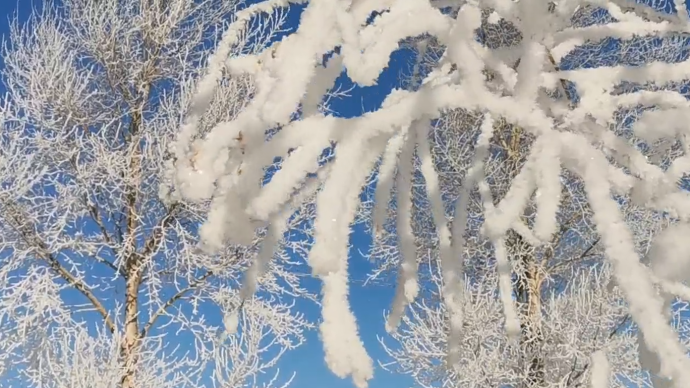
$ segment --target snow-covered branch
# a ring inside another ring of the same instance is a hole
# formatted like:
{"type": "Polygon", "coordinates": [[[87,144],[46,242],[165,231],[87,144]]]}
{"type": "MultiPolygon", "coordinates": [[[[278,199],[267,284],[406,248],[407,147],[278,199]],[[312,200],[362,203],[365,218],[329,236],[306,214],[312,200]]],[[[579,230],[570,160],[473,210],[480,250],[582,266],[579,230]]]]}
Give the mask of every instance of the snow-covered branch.
{"type": "MultiPolygon", "coordinates": [[[[690,360],[665,316],[664,300],[657,294],[652,276],[640,259],[652,233],[669,223],[690,219],[690,195],[677,184],[687,170],[684,85],[690,77],[690,67],[685,48],[688,17],[683,1],[669,2],[673,15],[656,3],[581,1],[533,2],[394,0],[308,1],[296,31],[262,52],[227,56],[251,15],[287,5],[273,0],[247,8],[237,22],[231,24],[211,61],[179,133],[175,149],[175,186],[187,200],[212,202],[201,236],[207,248],[217,249],[227,243],[250,244],[250,228],[263,229],[326,163],[332,168],[318,177],[324,187],[316,194],[315,240],[308,259],[314,275],[323,280],[323,340],[329,366],[339,376],[351,375],[358,386],[365,385],[372,372],[347,301],[347,254],[351,226],[363,209],[359,195],[378,166],[378,184],[372,221],[378,241],[396,242],[387,252],[400,252],[399,288],[388,328],[394,328],[402,309],[414,298],[417,273],[411,252],[432,248],[439,259],[443,281],[441,297],[451,317],[453,338],[463,331],[465,278],[474,268],[495,267],[505,328],[512,339],[530,349],[543,341],[541,286],[545,281],[544,265],[566,257],[560,247],[581,247],[597,240],[597,251],[623,295],[627,307],[647,346],[663,366],[662,375],[679,388],[690,379],[690,360]],[[374,85],[396,50],[407,42],[418,50],[411,88],[392,90],[379,109],[351,119],[313,110],[317,95],[332,89],[337,67],[360,86],[374,85]],[[253,77],[257,89],[239,114],[202,132],[199,126],[223,64],[232,77],[253,77]],[[480,261],[470,247],[470,239],[492,246],[480,261]],[[439,138],[463,140],[444,145],[446,156],[436,153],[439,138]],[[489,144],[474,141],[479,117],[487,117],[480,140],[489,144]],[[648,229],[629,221],[637,212],[645,214],[648,229]],[[465,117],[450,129],[441,125],[458,112],[465,117]],[[467,161],[479,171],[464,175],[469,166],[453,170],[453,163],[467,161]],[[276,158],[283,160],[279,172],[265,174],[276,158]],[[324,162],[319,158],[335,145],[335,156],[324,162]],[[473,206],[474,218],[463,215],[466,206],[473,206]],[[396,222],[386,222],[387,206],[396,222]],[[449,226],[449,220],[473,224],[449,226]],[[572,242],[580,232],[586,231],[579,243],[572,242]],[[478,196],[468,201],[476,183],[478,196]]],[[[534,352],[524,379],[541,387],[545,359],[534,352]]]]}

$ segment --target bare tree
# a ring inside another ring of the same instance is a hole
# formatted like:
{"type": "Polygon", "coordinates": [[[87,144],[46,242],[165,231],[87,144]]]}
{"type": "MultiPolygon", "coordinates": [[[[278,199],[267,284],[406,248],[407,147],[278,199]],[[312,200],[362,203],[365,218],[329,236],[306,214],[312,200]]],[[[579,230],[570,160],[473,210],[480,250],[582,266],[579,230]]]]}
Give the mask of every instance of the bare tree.
{"type": "MultiPolygon", "coordinates": [[[[3,52],[3,81],[7,90],[0,131],[0,364],[8,371],[3,385],[66,388],[197,387],[211,382],[218,387],[282,386],[292,379],[278,380],[276,365],[282,354],[304,342],[303,332],[312,325],[292,309],[295,298],[312,297],[300,284],[300,256],[308,244],[308,230],[300,234],[311,211],[307,201],[297,205],[285,229],[299,235],[285,239],[282,231],[260,229],[245,247],[226,245],[214,255],[199,250],[198,230],[209,204],[183,201],[172,187],[168,172],[174,156],[168,151],[212,46],[243,4],[222,0],[122,0],[118,1],[64,0],[58,6],[48,2],[27,21],[15,20],[3,52]],[[239,280],[257,254],[275,258],[260,274],[255,298],[240,297],[239,280]],[[270,249],[259,246],[265,238],[278,243],[279,247],[270,249]],[[226,316],[222,323],[212,316],[226,316]]],[[[202,126],[208,128],[235,117],[255,92],[253,77],[229,77],[220,78],[202,126]]],[[[233,52],[238,55],[257,52],[282,31],[286,13],[278,10],[250,20],[233,52]]]]}

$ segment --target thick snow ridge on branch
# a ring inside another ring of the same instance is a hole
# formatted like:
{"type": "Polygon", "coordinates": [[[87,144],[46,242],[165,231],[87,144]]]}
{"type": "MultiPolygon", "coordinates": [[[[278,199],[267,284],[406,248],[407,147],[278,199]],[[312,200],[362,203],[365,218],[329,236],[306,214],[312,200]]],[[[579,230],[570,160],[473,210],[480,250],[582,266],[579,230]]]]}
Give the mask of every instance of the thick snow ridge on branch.
{"type": "MultiPolygon", "coordinates": [[[[637,67],[618,64],[586,68],[560,69],[568,54],[588,43],[610,38],[629,39],[640,36],[661,36],[690,30],[683,0],[675,2],[679,17],[671,17],[646,6],[626,1],[501,2],[495,1],[365,0],[308,0],[298,30],[262,54],[228,57],[237,36],[251,17],[294,2],[270,0],[244,10],[229,28],[210,62],[176,142],[177,188],[190,200],[209,200],[213,203],[201,236],[209,249],[217,249],[227,242],[245,244],[254,228],[270,225],[269,235],[283,233],[286,218],[303,191],[317,191],[314,244],[308,258],[314,274],[323,280],[323,323],[320,329],[329,367],[339,376],[351,376],[358,387],[364,387],[373,374],[373,365],[359,337],[357,323],[347,301],[349,234],[367,178],[379,165],[374,222],[378,231],[385,221],[392,191],[396,191],[398,244],[402,256],[399,285],[387,329],[394,330],[406,307],[417,295],[417,273],[411,213],[412,159],[419,158],[438,238],[443,278],[443,299],[450,314],[451,337],[458,339],[463,328],[463,246],[468,192],[476,186],[482,196],[485,237],[493,244],[506,329],[511,337],[521,336],[521,324],[511,294],[512,260],[504,246],[508,231],[514,230],[535,246],[549,240],[557,229],[563,168],[582,178],[595,223],[617,283],[626,297],[632,318],[639,326],[645,344],[676,388],[685,387],[690,379],[690,362],[666,319],[664,299],[656,293],[654,278],[642,263],[612,194],[631,196],[638,205],[666,212],[684,221],[690,217],[690,195],[676,187],[677,178],[690,171],[687,154],[666,171],[652,162],[607,127],[622,107],[653,106],[634,125],[634,133],[645,140],[687,140],[688,102],[680,93],[649,90],[621,93],[617,91],[622,82],[661,85],[690,79],[690,61],[653,63],[637,67]],[[318,110],[318,105],[342,70],[359,85],[373,85],[402,40],[433,39],[445,49],[442,57],[412,90],[392,90],[378,110],[353,118],[339,118],[318,110]],[[482,133],[474,149],[476,156],[457,203],[453,225],[449,225],[428,140],[431,123],[447,111],[459,108],[484,114],[482,133]],[[503,198],[494,198],[488,188],[483,162],[495,124],[499,117],[536,138],[526,161],[503,198]],[[255,97],[233,121],[222,123],[203,135],[197,127],[222,68],[234,75],[252,75],[256,85],[255,97]],[[512,22],[521,33],[521,44],[502,51],[480,41],[476,33],[485,23],[512,22]],[[598,5],[611,15],[613,21],[585,26],[574,23],[576,13],[598,5]],[[528,227],[520,219],[534,194],[537,212],[534,224],[528,227]],[[264,185],[264,170],[277,158],[282,158],[282,168],[264,185]],[[323,167],[319,156],[335,144],[334,156],[323,167]]],[[[608,366],[604,353],[593,354],[596,365],[592,387],[607,387],[608,366]]],[[[251,271],[253,279],[270,257],[270,247],[264,247],[251,271]]],[[[671,253],[660,250],[657,256],[670,260],[671,253]]],[[[687,258],[690,247],[677,247],[687,258]]],[[[255,287],[247,283],[245,298],[255,287]]],[[[275,236],[263,243],[275,243],[275,236]]],[[[659,268],[656,276],[666,276],[659,268]]]]}

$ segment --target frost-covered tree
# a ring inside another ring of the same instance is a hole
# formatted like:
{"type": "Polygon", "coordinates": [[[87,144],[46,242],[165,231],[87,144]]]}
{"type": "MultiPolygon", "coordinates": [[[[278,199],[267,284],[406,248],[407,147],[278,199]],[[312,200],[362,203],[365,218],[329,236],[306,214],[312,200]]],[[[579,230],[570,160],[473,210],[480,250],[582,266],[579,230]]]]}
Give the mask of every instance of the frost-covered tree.
{"type": "MultiPolygon", "coordinates": [[[[170,189],[169,168],[174,156],[168,151],[203,65],[219,35],[243,5],[224,0],[117,1],[63,0],[56,4],[47,3],[27,21],[15,20],[2,54],[4,97],[0,129],[0,374],[0,385],[53,388],[263,387],[285,386],[292,378],[277,375],[277,362],[285,352],[301,344],[310,323],[293,309],[296,298],[312,298],[301,286],[298,257],[306,247],[309,230],[300,232],[309,216],[308,199],[291,207],[299,213],[283,226],[298,235],[283,240],[285,230],[257,230],[245,246],[226,245],[212,255],[198,249],[198,230],[209,205],[181,200],[170,189]],[[254,298],[240,297],[240,280],[247,270],[256,280],[254,298]],[[256,256],[276,258],[268,267],[250,266],[256,256]],[[260,241],[272,241],[262,249],[260,241]]],[[[237,115],[256,92],[253,77],[219,77],[200,128],[210,128],[237,115]]],[[[280,11],[254,19],[243,30],[234,54],[258,52],[282,30],[286,13],[280,11]]]]}
{"type": "MultiPolygon", "coordinates": [[[[511,387],[588,387],[598,365],[591,360],[594,354],[603,352],[609,372],[604,380],[613,387],[666,387],[669,383],[654,376],[655,385],[640,365],[645,359],[644,347],[638,357],[638,337],[619,290],[609,291],[606,286],[611,274],[608,268],[575,272],[565,287],[559,288],[550,285],[542,286],[538,319],[526,314],[520,316],[529,323],[522,326],[526,332],[521,343],[510,343],[503,328],[502,307],[496,295],[496,278],[487,276],[467,285],[463,307],[466,315],[463,326],[463,331],[452,366],[447,364],[448,329],[447,312],[439,300],[442,287],[438,270],[433,272],[431,284],[422,294],[420,300],[411,305],[409,314],[404,317],[398,330],[392,334],[395,341],[381,341],[390,358],[381,361],[386,368],[413,377],[419,387],[484,387],[488,386],[511,387]],[[527,337],[533,331],[539,334],[527,337]]],[[[673,310],[672,323],[683,337],[683,343],[687,348],[690,329],[687,318],[687,303],[678,302],[673,310]]]]}
{"type": "MultiPolygon", "coordinates": [[[[631,316],[621,325],[635,327],[642,368],[654,372],[658,386],[683,387],[690,378],[690,360],[668,309],[675,296],[684,296],[690,247],[683,235],[690,215],[690,194],[678,184],[689,169],[686,85],[690,75],[684,39],[690,22],[684,1],[655,2],[579,0],[543,1],[378,0],[308,1],[268,0],[246,9],[226,31],[209,63],[180,129],[175,147],[174,187],[181,196],[191,201],[211,201],[208,217],[200,232],[204,248],[213,253],[227,243],[248,244],[253,230],[282,223],[285,206],[318,183],[313,245],[307,255],[313,274],[322,280],[323,320],[320,327],[328,365],[338,376],[349,376],[362,388],[373,375],[372,362],[359,338],[357,323],[348,304],[348,246],[352,223],[370,212],[377,256],[388,256],[398,275],[397,292],[388,321],[389,330],[395,330],[407,307],[420,295],[419,261],[428,255],[439,272],[441,310],[448,340],[437,354],[451,372],[464,360],[463,337],[472,333],[471,306],[486,304],[496,334],[521,355],[509,359],[523,365],[493,363],[508,379],[519,370],[518,382],[539,386],[546,377],[543,371],[550,366],[537,349],[552,321],[539,318],[546,311],[564,311],[563,300],[595,301],[613,309],[599,314],[598,330],[609,330],[618,317],[631,316]],[[411,46],[421,53],[408,87],[391,91],[379,109],[351,119],[315,109],[342,71],[359,86],[373,86],[395,50],[411,46]],[[297,31],[259,54],[228,56],[251,17],[292,3],[306,3],[297,31]],[[203,125],[219,76],[255,76],[258,89],[239,115],[206,131],[203,125]],[[373,175],[376,186],[372,206],[362,206],[361,194],[373,175]],[[549,302],[538,293],[556,272],[560,277],[549,302]],[[280,167],[266,179],[265,169],[279,159],[280,167]],[[549,276],[540,269],[542,263],[554,264],[549,276]],[[651,236],[663,229],[649,250],[651,236]],[[489,291],[476,284],[496,284],[489,291]],[[334,150],[332,157],[323,158],[325,150],[334,150]]],[[[619,378],[615,356],[633,341],[605,342],[595,336],[577,350],[593,361],[591,369],[575,364],[597,388],[619,378]]],[[[586,316],[594,310],[585,303],[572,314],[586,316]]]]}

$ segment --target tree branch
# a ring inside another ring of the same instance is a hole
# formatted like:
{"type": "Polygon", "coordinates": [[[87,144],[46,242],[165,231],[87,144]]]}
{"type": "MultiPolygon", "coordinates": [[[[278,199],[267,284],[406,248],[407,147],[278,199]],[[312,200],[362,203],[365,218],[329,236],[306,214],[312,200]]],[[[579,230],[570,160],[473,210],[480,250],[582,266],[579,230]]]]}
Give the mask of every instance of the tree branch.
{"type": "Polygon", "coordinates": [[[93,293],[89,287],[81,280],[77,278],[64,268],[53,255],[48,254],[44,258],[49,264],[51,268],[55,271],[66,281],[74,287],[90,301],[96,310],[96,311],[100,313],[104,320],[106,325],[111,333],[115,332],[116,328],[114,323],[110,317],[107,311],[100,301],[93,293]]]}
{"type": "MultiPolygon", "coordinates": [[[[580,371],[573,374],[575,365],[574,363],[571,373],[568,377],[567,381],[566,386],[570,386],[571,382],[576,382],[574,381],[578,379],[588,370],[592,363],[587,362],[580,371]]],[[[609,341],[631,318],[630,314],[626,314],[621,320],[608,335],[609,341]]]]}
{"type": "Polygon", "coordinates": [[[91,289],[80,279],[76,277],[63,267],[54,255],[50,253],[46,244],[29,225],[20,223],[20,218],[29,219],[28,217],[21,217],[21,210],[12,203],[6,202],[8,216],[14,221],[14,227],[25,242],[30,245],[36,246],[39,250],[39,254],[49,265],[55,272],[87,298],[104,319],[106,325],[111,333],[115,332],[116,327],[105,308],[98,298],[94,295],[91,289]]]}
{"type": "Polygon", "coordinates": [[[159,244],[161,239],[163,235],[163,230],[168,227],[174,218],[173,214],[178,208],[178,203],[173,203],[168,209],[166,214],[160,219],[158,223],[155,227],[151,235],[144,245],[144,248],[141,254],[144,257],[152,253],[155,247],[159,244]]]}
{"type": "Polygon", "coordinates": [[[547,268],[548,272],[557,270],[564,266],[574,263],[583,259],[589,255],[590,253],[596,246],[600,240],[600,238],[598,238],[588,246],[583,252],[583,253],[576,257],[568,260],[561,261],[547,268]]]}
{"type": "MultiPolygon", "coordinates": [[[[84,194],[81,198],[91,217],[98,227],[104,241],[117,256],[118,250],[113,246],[115,245],[102,220],[101,214],[97,206],[91,203],[87,194],[84,194]]],[[[124,278],[126,278],[126,275],[124,271],[113,263],[100,257],[94,255],[93,258],[97,261],[104,264],[124,278]]],[[[68,160],[74,171],[74,178],[81,183],[84,184],[79,178],[78,173],[78,167],[76,159],[76,155],[68,160]]],[[[83,126],[84,133],[91,133],[87,126],[83,126]]]]}
{"type": "Polygon", "coordinates": [[[146,336],[157,320],[165,311],[173,305],[179,300],[183,298],[190,292],[194,290],[213,274],[209,269],[204,275],[199,278],[195,280],[187,287],[181,290],[172,297],[156,311],[145,325],[140,334],[140,338],[144,338],[146,336]]]}
{"type": "MultiPolygon", "coordinates": [[[[154,249],[159,245],[162,238],[164,229],[169,226],[174,218],[173,214],[178,207],[178,203],[173,203],[167,210],[166,214],[162,217],[159,220],[153,231],[144,244],[142,252],[138,254],[140,258],[145,258],[153,253],[154,249]]],[[[149,276],[144,276],[141,281],[141,283],[145,283],[148,279],[149,276]]]]}
{"type": "MultiPolygon", "coordinates": [[[[105,226],[101,220],[100,214],[96,206],[92,205],[85,201],[85,205],[86,205],[92,218],[97,225],[105,241],[117,255],[117,249],[113,249],[113,242],[105,226]]],[[[125,277],[125,273],[113,263],[104,259],[97,259],[98,261],[103,263],[112,269],[119,274],[124,278],[125,277]]]]}

